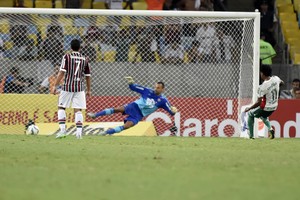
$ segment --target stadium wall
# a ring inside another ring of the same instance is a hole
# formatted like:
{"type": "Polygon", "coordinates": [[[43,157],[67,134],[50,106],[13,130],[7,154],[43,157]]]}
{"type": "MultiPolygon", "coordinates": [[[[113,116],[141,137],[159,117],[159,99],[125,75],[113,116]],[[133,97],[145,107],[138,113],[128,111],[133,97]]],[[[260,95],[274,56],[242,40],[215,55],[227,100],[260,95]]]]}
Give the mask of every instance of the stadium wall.
{"type": "MultiPolygon", "coordinates": [[[[236,110],[236,101],[231,99],[223,98],[212,98],[208,99],[189,97],[187,98],[172,98],[169,100],[175,104],[181,101],[190,102],[196,111],[190,116],[189,107],[181,107],[180,112],[176,114],[174,118],[176,123],[180,130],[179,136],[234,137],[239,136],[235,133],[241,128],[237,121],[237,114],[232,110],[236,110]],[[214,106],[224,104],[221,108],[214,106]]],[[[36,123],[48,123],[52,127],[54,123],[58,127],[56,123],[57,119],[57,96],[52,95],[40,94],[25,95],[19,94],[6,94],[0,96],[0,134],[24,134],[24,126],[28,121],[28,119],[34,119],[36,123]],[[22,101],[18,100],[22,97],[22,101]]],[[[295,137],[300,138],[300,113],[299,100],[280,100],[278,109],[271,117],[271,123],[275,128],[275,133],[276,137],[292,138],[295,137]]],[[[88,99],[87,108],[91,107],[92,102],[98,104],[92,109],[102,109],[106,107],[116,106],[113,102],[118,101],[125,104],[137,98],[130,96],[95,96],[88,99]]],[[[159,122],[160,126],[156,128],[157,133],[162,136],[168,136],[172,133],[168,129],[173,125],[171,117],[164,112],[160,111],[152,114],[144,120],[149,121],[153,120],[154,124],[159,122]]],[[[121,115],[115,115],[113,116],[103,117],[97,121],[86,119],[87,122],[92,122],[96,123],[103,122],[121,122],[125,117],[121,115]]],[[[71,124],[74,118],[72,109],[67,109],[67,122],[71,124]]]]}
{"type": "MultiPolygon", "coordinates": [[[[157,81],[152,73],[166,67],[170,69],[168,73],[162,71],[165,83],[167,87],[166,91],[166,95],[171,96],[188,96],[201,97],[201,93],[213,97],[226,97],[225,91],[228,91],[228,87],[236,90],[238,81],[238,77],[234,77],[234,73],[230,73],[230,71],[234,71],[235,64],[220,66],[216,64],[198,64],[196,69],[195,64],[189,64],[187,63],[180,65],[160,64],[142,63],[104,63],[99,62],[95,63],[91,63],[92,69],[92,74],[93,82],[92,87],[93,91],[102,91],[106,90],[106,95],[129,95],[126,84],[123,88],[120,88],[120,81],[123,81],[122,76],[125,72],[129,75],[133,74],[137,74],[136,77],[140,76],[145,78],[139,84],[151,86],[157,81]],[[208,81],[208,79],[213,80],[214,85],[209,88],[203,87],[204,83],[208,81]],[[226,77],[222,76],[222,73],[216,74],[216,69],[220,69],[227,70],[226,77]],[[108,81],[107,77],[117,77],[120,73],[120,80],[108,81]],[[176,87],[168,87],[168,80],[176,81],[175,82],[176,87]],[[187,91],[185,86],[189,85],[195,89],[187,91]],[[102,70],[104,69],[112,69],[110,70],[102,70]],[[188,73],[188,77],[184,75],[188,73]],[[97,84],[97,82],[101,82],[101,84],[97,84]],[[196,78],[197,82],[194,81],[196,78]]],[[[21,75],[24,75],[24,78],[34,78],[35,83],[35,87],[26,88],[25,93],[29,94],[38,93],[38,85],[47,77],[53,73],[53,66],[50,62],[45,60],[41,61],[32,61],[28,62],[16,60],[13,62],[7,59],[2,59],[1,62],[0,73],[0,77],[6,76],[12,67],[16,67],[20,69],[21,75]]],[[[272,67],[274,75],[278,75],[286,84],[281,89],[290,89],[290,84],[294,78],[300,78],[300,65],[286,65],[274,64],[272,67]]],[[[238,93],[234,92],[232,98],[237,97],[238,93]]]]}

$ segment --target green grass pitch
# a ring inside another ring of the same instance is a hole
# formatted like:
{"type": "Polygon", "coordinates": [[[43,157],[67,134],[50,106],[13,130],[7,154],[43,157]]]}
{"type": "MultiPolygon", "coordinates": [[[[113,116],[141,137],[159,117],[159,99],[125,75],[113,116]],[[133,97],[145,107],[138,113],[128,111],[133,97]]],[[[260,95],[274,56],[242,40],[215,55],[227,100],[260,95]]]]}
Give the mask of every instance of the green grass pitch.
{"type": "Polygon", "coordinates": [[[77,140],[72,136],[58,140],[51,136],[0,135],[0,200],[53,200],[77,199],[122,200],[150,200],[223,199],[237,200],[278,199],[298,200],[300,196],[300,139],[277,139],[273,140],[263,139],[251,140],[236,138],[192,138],[170,137],[115,137],[87,136],[82,140],[77,140]]]}

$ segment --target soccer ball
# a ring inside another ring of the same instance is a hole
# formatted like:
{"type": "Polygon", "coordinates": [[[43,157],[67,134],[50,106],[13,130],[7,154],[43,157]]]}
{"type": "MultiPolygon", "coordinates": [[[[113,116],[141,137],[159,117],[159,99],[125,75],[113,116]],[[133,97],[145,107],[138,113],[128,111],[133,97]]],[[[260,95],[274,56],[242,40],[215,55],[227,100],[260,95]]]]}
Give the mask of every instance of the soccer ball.
{"type": "Polygon", "coordinates": [[[37,135],[39,133],[39,129],[38,126],[34,125],[33,123],[32,125],[28,126],[26,133],[28,135],[37,135]]]}

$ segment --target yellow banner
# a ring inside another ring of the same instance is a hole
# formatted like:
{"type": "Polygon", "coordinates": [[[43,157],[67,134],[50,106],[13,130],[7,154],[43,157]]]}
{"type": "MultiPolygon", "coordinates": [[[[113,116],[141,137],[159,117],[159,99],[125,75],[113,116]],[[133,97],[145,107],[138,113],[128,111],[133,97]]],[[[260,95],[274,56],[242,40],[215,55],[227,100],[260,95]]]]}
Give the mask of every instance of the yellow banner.
{"type": "MultiPolygon", "coordinates": [[[[57,105],[58,97],[57,95],[45,94],[0,94],[0,134],[23,134],[24,132],[25,124],[27,124],[28,120],[31,119],[38,123],[50,123],[57,122],[57,105]]],[[[67,115],[66,122],[73,122],[74,116],[73,109],[67,109],[66,112],[67,115]]],[[[82,114],[85,116],[85,113],[82,114]]]]}
{"type": "MultiPolygon", "coordinates": [[[[157,136],[157,135],[153,122],[146,121],[148,122],[140,122],[135,126],[129,129],[123,131],[113,135],[116,136],[157,136]]],[[[83,124],[83,136],[86,135],[98,135],[102,133],[108,129],[108,128],[112,128],[118,126],[123,125],[123,122],[107,122],[95,123],[89,122],[83,124]]],[[[36,124],[39,128],[39,135],[55,135],[59,132],[59,128],[57,123],[38,123],[36,124]]],[[[68,123],[66,124],[67,128],[66,131],[67,135],[75,135],[76,133],[76,127],[74,123],[68,123]]]]}

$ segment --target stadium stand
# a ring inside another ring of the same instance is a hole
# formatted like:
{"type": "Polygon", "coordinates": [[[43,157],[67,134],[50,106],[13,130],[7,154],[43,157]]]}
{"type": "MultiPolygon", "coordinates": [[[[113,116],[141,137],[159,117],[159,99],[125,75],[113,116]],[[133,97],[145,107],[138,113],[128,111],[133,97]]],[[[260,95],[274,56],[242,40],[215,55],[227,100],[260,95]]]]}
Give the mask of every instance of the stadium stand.
{"type": "Polygon", "coordinates": [[[4,1],[0,1],[0,7],[13,7],[14,3],[13,5],[13,0],[6,0],[4,1]]]}
{"type": "Polygon", "coordinates": [[[84,1],[83,2],[81,8],[86,9],[91,9],[92,7],[92,0],[86,0],[84,1]]]}
{"type": "Polygon", "coordinates": [[[55,8],[63,8],[63,6],[62,1],[58,0],[56,0],[55,3],[55,8]]]}
{"type": "Polygon", "coordinates": [[[35,1],[35,7],[38,8],[53,8],[53,5],[52,0],[44,0],[42,1],[35,1]]]}
{"type": "Polygon", "coordinates": [[[297,13],[299,6],[300,1],[298,0],[292,2],[291,0],[278,0],[274,3],[276,4],[277,11],[279,18],[281,29],[284,40],[287,45],[288,50],[293,64],[300,64],[300,42],[298,42],[299,38],[300,38],[299,21],[297,18],[297,13]]]}
{"type": "Polygon", "coordinates": [[[33,6],[33,1],[31,0],[24,0],[24,6],[28,8],[32,8],[33,6]]]}

